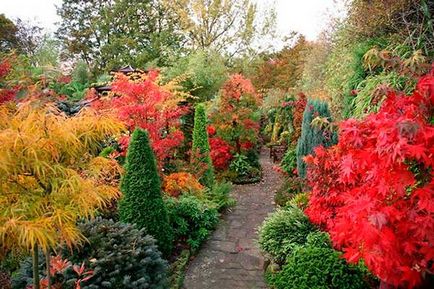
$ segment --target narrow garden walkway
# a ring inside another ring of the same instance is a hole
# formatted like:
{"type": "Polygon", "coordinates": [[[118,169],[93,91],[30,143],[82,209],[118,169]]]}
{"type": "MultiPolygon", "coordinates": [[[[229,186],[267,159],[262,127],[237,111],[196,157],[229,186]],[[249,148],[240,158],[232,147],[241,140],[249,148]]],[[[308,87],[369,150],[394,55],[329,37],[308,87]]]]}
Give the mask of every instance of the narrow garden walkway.
{"type": "Polygon", "coordinates": [[[232,194],[237,200],[237,205],[226,214],[217,229],[204,245],[198,255],[191,263],[186,274],[184,285],[184,289],[235,289],[252,289],[267,288],[263,278],[263,259],[260,253],[257,242],[257,229],[267,215],[274,210],[273,200],[274,194],[281,183],[280,176],[271,169],[273,165],[268,157],[268,152],[263,150],[260,157],[260,161],[263,169],[263,178],[260,183],[248,185],[235,185],[232,194]]]}

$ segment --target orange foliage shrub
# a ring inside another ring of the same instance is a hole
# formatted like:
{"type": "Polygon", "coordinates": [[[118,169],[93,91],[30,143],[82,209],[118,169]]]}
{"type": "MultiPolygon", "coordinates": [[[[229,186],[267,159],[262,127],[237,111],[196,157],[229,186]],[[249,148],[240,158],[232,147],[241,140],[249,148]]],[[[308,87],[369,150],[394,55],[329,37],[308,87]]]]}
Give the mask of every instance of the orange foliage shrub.
{"type": "Polygon", "coordinates": [[[163,191],[169,195],[173,197],[177,197],[183,193],[191,193],[197,196],[201,196],[204,188],[199,182],[195,176],[189,173],[185,172],[180,172],[176,173],[173,173],[169,175],[164,177],[163,186],[163,191]]]}

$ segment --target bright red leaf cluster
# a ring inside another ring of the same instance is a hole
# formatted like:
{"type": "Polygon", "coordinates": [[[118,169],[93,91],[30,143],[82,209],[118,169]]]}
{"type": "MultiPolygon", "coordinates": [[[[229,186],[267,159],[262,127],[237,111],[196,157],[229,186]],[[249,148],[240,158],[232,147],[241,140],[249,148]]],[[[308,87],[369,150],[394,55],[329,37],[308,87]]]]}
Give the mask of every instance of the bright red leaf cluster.
{"type": "Polygon", "coordinates": [[[312,190],[308,208],[306,212],[312,222],[320,225],[329,232],[335,246],[344,251],[344,257],[350,262],[356,262],[362,258],[370,270],[384,282],[401,288],[413,288],[422,282],[426,273],[433,272],[434,244],[434,126],[430,123],[434,105],[434,75],[427,75],[420,80],[416,90],[410,97],[391,92],[379,112],[371,114],[361,121],[350,119],[340,124],[339,144],[326,150],[320,147],[315,150],[315,155],[306,157],[309,168],[308,173],[309,184],[312,190]]]}
{"type": "MultiPolygon", "coordinates": [[[[151,71],[147,74],[132,79],[130,77],[121,74],[117,75],[112,85],[112,90],[114,96],[105,100],[101,99],[93,104],[97,108],[110,108],[114,110],[118,116],[126,125],[131,132],[137,127],[147,130],[150,137],[155,155],[160,166],[164,160],[173,155],[174,150],[181,145],[184,137],[180,127],[180,119],[182,115],[186,113],[186,109],[179,106],[179,98],[170,90],[158,84],[158,79],[159,73],[156,71],[151,71]]],[[[128,144],[128,140],[123,139],[123,144],[128,144]]]]}
{"type": "Polygon", "coordinates": [[[13,89],[4,89],[0,88],[0,105],[4,103],[8,102],[14,99],[17,93],[17,90],[13,89]]]}
{"type": "Polygon", "coordinates": [[[213,164],[214,168],[218,170],[225,170],[228,168],[233,156],[232,155],[231,150],[232,152],[232,147],[226,142],[222,139],[218,137],[211,137],[209,140],[211,150],[210,154],[213,164]]]}
{"type": "Polygon", "coordinates": [[[14,88],[10,88],[5,84],[3,83],[4,78],[10,73],[11,69],[11,65],[9,61],[5,58],[6,59],[0,60],[0,105],[6,102],[8,102],[14,99],[18,91],[18,89],[14,88]]]}

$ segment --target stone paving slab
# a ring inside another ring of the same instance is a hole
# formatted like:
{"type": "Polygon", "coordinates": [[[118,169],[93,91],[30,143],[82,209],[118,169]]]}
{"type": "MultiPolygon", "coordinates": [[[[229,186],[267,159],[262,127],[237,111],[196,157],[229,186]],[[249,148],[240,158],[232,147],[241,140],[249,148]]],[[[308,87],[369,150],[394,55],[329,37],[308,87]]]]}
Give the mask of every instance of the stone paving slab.
{"type": "Polygon", "coordinates": [[[234,186],[232,194],[237,200],[237,205],[225,214],[217,229],[203,246],[196,258],[192,260],[186,273],[183,289],[263,289],[267,287],[263,278],[263,266],[264,261],[257,244],[257,229],[267,215],[274,210],[274,195],[282,181],[279,175],[272,170],[272,164],[266,152],[262,152],[260,158],[263,171],[263,180],[256,184],[234,186]]]}

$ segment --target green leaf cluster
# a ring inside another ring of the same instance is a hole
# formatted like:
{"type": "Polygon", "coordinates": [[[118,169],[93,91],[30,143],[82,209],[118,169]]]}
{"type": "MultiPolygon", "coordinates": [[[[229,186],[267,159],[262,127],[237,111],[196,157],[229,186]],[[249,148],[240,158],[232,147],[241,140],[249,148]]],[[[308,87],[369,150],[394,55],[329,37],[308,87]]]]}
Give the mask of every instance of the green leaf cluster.
{"type": "Polygon", "coordinates": [[[182,87],[192,95],[196,97],[195,101],[199,102],[211,100],[217,95],[218,91],[223,83],[227,78],[227,69],[225,65],[223,57],[219,54],[215,52],[203,50],[197,50],[184,57],[178,59],[169,67],[163,72],[166,79],[180,78],[182,87]]]}
{"type": "Polygon", "coordinates": [[[209,200],[218,211],[220,211],[224,209],[235,205],[236,204],[236,200],[230,196],[230,192],[232,188],[232,184],[230,182],[226,182],[222,181],[224,182],[216,182],[211,189],[210,188],[206,194],[207,199],[209,200]]]}
{"type": "Polygon", "coordinates": [[[283,170],[290,175],[292,175],[294,170],[297,168],[297,158],[296,147],[292,146],[289,146],[282,159],[280,165],[283,170]]]}
{"type": "Polygon", "coordinates": [[[381,73],[377,75],[369,76],[360,82],[357,86],[358,94],[352,101],[353,110],[351,115],[356,118],[362,118],[369,113],[377,111],[386,97],[388,90],[402,91],[409,95],[414,90],[416,83],[415,79],[404,76],[392,71],[388,73],[381,73]]]}
{"type": "Polygon", "coordinates": [[[341,257],[341,253],[332,249],[326,233],[317,232],[309,234],[305,246],[297,246],[288,258],[286,263],[281,271],[274,275],[269,275],[267,279],[270,284],[276,289],[362,289],[369,288],[365,281],[365,276],[363,268],[357,265],[350,265],[341,257]]]}
{"type": "Polygon", "coordinates": [[[236,154],[234,157],[234,158],[230,165],[230,170],[236,173],[237,173],[238,176],[247,176],[252,168],[252,167],[248,161],[248,160],[247,156],[240,154],[236,154]]]}
{"type": "Polygon", "coordinates": [[[259,243],[260,249],[272,258],[277,263],[282,264],[297,246],[306,244],[308,234],[317,230],[315,228],[310,222],[303,212],[298,207],[290,206],[289,208],[278,210],[269,216],[264,222],[259,231],[259,243]]]}
{"type": "Polygon", "coordinates": [[[193,251],[198,249],[202,243],[206,240],[219,221],[219,215],[217,209],[203,202],[196,197],[191,195],[182,195],[179,199],[169,198],[166,201],[170,223],[174,230],[174,235],[176,240],[185,240],[193,251]]]}

